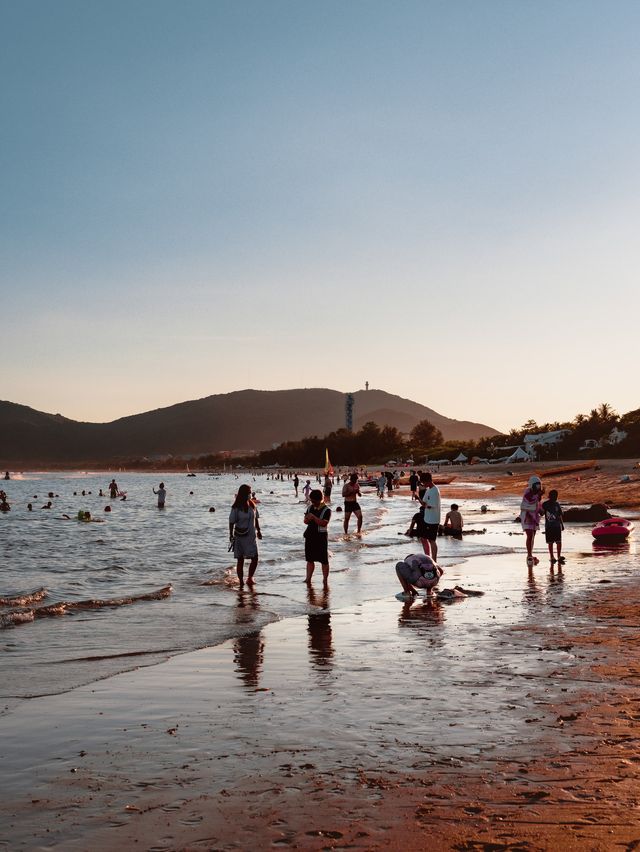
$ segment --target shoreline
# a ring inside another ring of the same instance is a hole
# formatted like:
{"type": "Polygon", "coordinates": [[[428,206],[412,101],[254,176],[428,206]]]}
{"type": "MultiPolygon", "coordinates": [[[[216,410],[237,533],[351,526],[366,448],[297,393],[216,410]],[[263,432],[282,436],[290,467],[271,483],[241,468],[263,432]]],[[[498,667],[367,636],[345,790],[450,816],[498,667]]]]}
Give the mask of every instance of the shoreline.
{"type": "MultiPolygon", "coordinates": [[[[436,849],[608,850],[612,844],[632,844],[640,834],[636,797],[639,642],[637,638],[640,579],[635,575],[636,541],[605,555],[592,549],[589,525],[571,525],[564,543],[569,562],[562,570],[545,565],[543,535],[536,546],[541,564],[527,571],[520,538],[488,555],[471,555],[446,567],[445,584],[484,589],[485,597],[452,602],[401,604],[393,596],[398,584],[388,571],[389,596],[329,606],[329,599],[303,615],[289,616],[204,649],[191,651],[56,695],[23,700],[0,715],[3,763],[0,844],[15,849],[111,850],[118,847],[163,850],[263,849],[271,845],[313,850],[336,848],[409,850],[436,849]]],[[[508,494],[520,495],[519,483],[529,472],[518,468],[518,477],[504,473],[489,483],[481,472],[474,483],[492,488],[504,478],[505,491],[469,489],[475,503],[508,494]]],[[[252,593],[247,589],[235,598],[239,612],[251,611],[252,593]]],[[[443,486],[446,501],[456,486],[443,486]]]]}
{"type": "Polygon", "coordinates": [[[635,803],[637,684],[637,613],[640,583],[624,559],[588,582],[578,581],[580,553],[576,552],[563,574],[541,566],[527,577],[520,553],[473,557],[456,571],[466,584],[481,584],[490,558],[499,569],[485,599],[471,598],[452,605],[406,606],[387,598],[277,621],[252,634],[49,698],[29,700],[20,711],[0,718],[4,743],[3,836],[10,848],[114,849],[257,849],[276,844],[305,849],[486,849],[502,843],[503,848],[596,850],[636,840],[640,826],[635,803]],[[524,616],[511,620],[508,592],[522,573],[526,598],[524,616]]]}

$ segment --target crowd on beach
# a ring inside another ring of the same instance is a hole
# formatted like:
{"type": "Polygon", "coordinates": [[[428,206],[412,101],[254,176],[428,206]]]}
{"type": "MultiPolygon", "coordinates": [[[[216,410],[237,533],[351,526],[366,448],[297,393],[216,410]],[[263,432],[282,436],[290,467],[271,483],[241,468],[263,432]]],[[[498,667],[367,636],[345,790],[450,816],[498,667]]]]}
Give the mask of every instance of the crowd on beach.
{"type": "MultiPolygon", "coordinates": [[[[414,597],[422,590],[432,597],[444,570],[437,564],[439,535],[447,535],[457,539],[462,539],[464,523],[458,505],[453,503],[441,524],[442,505],[440,492],[430,472],[411,471],[408,481],[412,502],[419,504],[404,535],[419,540],[423,553],[411,554],[396,565],[396,573],[405,596],[414,597]]],[[[301,490],[304,499],[303,532],[306,567],[305,583],[310,584],[317,564],[321,566],[323,585],[327,589],[330,570],[328,540],[328,528],[332,516],[331,497],[334,486],[342,481],[343,506],[336,507],[336,513],[343,513],[342,525],[345,537],[349,535],[351,517],[355,516],[356,536],[362,535],[363,515],[361,504],[360,475],[357,471],[340,475],[328,470],[324,475],[316,474],[316,482],[323,488],[312,488],[311,479],[307,479],[301,490]]],[[[520,519],[526,538],[527,565],[531,567],[540,562],[533,552],[535,537],[543,517],[551,564],[566,562],[562,550],[563,511],[558,501],[558,490],[551,490],[548,499],[543,501],[544,490],[539,476],[532,475],[522,498],[520,519]]],[[[229,514],[229,549],[236,561],[236,573],[240,587],[245,584],[244,565],[248,559],[247,585],[253,585],[259,559],[258,543],[262,538],[257,497],[249,484],[240,484],[229,514]]],[[[375,478],[366,477],[367,484],[375,484],[380,500],[399,486],[399,476],[384,470],[375,478]]],[[[300,490],[300,479],[297,473],[272,472],[266,478],[291,480],[296,498],[300,490]]],[[[159,510],[166,508],[167,490],[163,481],[153,490],[159,510]]],[[[127,497],[113,478],[107,487],[110,499],[126,501],[127,497]]],[[[84,522],[101,522],[85,510],[79,510],[75,520],[84,522]]],[[[0,489],[0,512],[8,512],[11,508],[5,491],[0,489]]],[[[55,494],[48,491],[48,500],[40,509],[51,510],[55,494]]],[[[33,511],[33,503],[27,503],[27,511],[33,511]]],[[[100,488],[98,497],[107,497],[100,488]]],[[[111,508],[108,504],[103,511],[110,512],[111,508]]],[[[82,490],[83,497],[92,493],[82,490]]],[[[66,513],[63,519],[72,520],[66,513]]]]}

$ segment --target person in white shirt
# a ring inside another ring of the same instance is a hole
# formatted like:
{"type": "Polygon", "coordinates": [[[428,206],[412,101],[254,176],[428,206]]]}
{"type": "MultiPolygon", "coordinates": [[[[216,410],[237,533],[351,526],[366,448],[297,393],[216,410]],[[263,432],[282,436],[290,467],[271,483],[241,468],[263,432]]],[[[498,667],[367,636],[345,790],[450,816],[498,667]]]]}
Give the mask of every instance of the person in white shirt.
{"type": "Polygon", "coordinates": [[[437,562],[437,538],[441,515],[441,499],[439,490],[433,482],[431,473],[428,472],[421,475],[421,480],[422,484],[425,489],[421,502],[423,509],[423,514],[425,529],[425,536],[429,542],[432,558],[437,562]]]}

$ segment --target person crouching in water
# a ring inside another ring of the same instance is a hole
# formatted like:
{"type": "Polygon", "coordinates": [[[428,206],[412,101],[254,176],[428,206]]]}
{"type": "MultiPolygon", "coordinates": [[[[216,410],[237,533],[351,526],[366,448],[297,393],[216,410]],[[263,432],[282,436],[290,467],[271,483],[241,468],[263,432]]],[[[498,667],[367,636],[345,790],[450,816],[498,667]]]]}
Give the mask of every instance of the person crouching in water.
{"type": "Polygon", "coordinates": [[[309,497],[311,505],[306,511],[304,517],[306,528],[304,532],[306,568],[306,582],[309,586],[315,567],[317,561],[322,565],[323,581],[324,588],[328,587],[329,566],[328,549],[328,525],[331,515],[331,510],[323,501],[322,491],[316,489],[311,491],[309,497]]]}
{"type": "Polygon", "coordinates": [[[396,574],[406,595],[415,596],[418,589],[425,589],[428,597],[435,596],[434,589],[443,573],[443,569],[434,561],[432,557],[425,554],[409,554],[403,561],[396,564],[396,574]]]}

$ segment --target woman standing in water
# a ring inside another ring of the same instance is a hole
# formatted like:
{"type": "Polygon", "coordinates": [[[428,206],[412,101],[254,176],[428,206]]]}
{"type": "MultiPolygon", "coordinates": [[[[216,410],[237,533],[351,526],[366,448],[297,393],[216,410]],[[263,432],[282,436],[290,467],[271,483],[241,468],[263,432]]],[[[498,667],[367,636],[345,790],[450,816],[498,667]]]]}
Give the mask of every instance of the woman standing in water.
{"type": "Polygon", "coordinates": [[[251,559],[247,581],[248,585],[253,585],[253,579],[258,563],[258,554],[257,539],[262,539],[259,523],[259,514],[255,503],[251,498],[251,489],[249,485],[240,485],[229,516],[229,534],[237,564],[236,568],[240,586],[244,586],[244,574],[243,569],[245,557],[251,559]]]}
{"type": "Polygon", "coordinates": [[[539,529],[540,517],[543,512],[541,506],[542,496],[544,492],[540,478],[536,474],[530,477],[527,489],[523,496],[521,504],[521,514],[520,518],[522,526],[526,536],[527,564],[530,567],[539,562],[537,558],[533,556],[533,546],[536,532],[539,529]]]}

